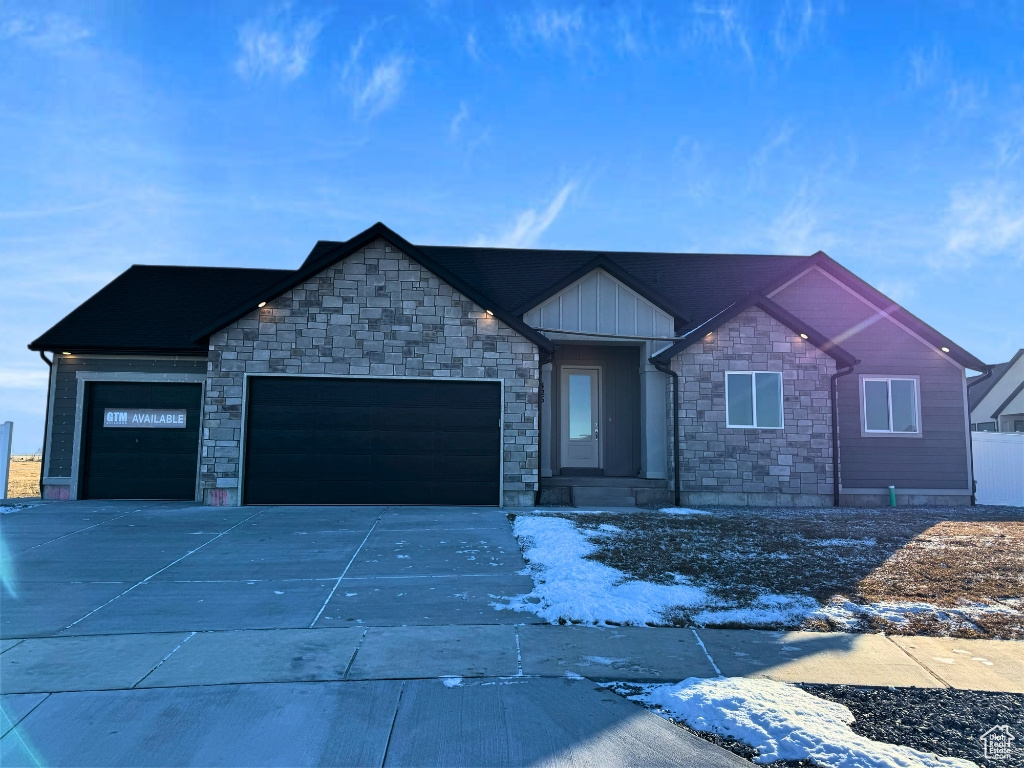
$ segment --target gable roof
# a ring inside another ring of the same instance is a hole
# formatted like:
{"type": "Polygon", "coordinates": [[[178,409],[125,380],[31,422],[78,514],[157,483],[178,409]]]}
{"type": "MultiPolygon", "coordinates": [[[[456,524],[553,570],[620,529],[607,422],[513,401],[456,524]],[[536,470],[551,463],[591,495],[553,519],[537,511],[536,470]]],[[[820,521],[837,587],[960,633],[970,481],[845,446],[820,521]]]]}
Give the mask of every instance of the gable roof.
{"type": "Polygon", "coordinates": [[[757,289],[797,265],[807,263],[809,257],[741,254],[700,254],[645,252],[521,249],[450,246],[420,246],[421,250],[476,287],[497,304],[518,314],[531,306],[556,284],[568,285],[587,271],[587,267],[601,259],[615,265],[617,279],[623,271],[629,278],[625,283],[634,289],[638,286],[660,301],[651,301],[674,316],[684,318],[691,325],[702,322],[753,290],[757,289]]]}
{"type": "Polygon", "coordinates": [[[137,353],[148,352],[206,355],[207,343],[198,343],[192,337],[193,330],[214,315],[225,312],[246,297],[280,280],[292,270],[133,265],[28,345],[31,350],[45,351],[137,353]]]}
{"type": "Polygon", "coordinates": [[[998,419],[1006,408],[1007,408],[1024,389],[1024,379],[1021,382],[991,415],[991,419],[998,419]]]}
{"type": "Polygon", "coordinates": [[[869,302],[880,312],[908,328],[938,349],[946,346],[950,351],[944,354],[965,368],[987,372],[991,367],[973,355],[844,267],[822,251],[818,251],[803,264],[792,269],[789,274],[781,275],[762,289],[762,294],[769,295],[796,278],[809,268],[818,267],[869,302]]]}
{"type": "Polygon", "coordinates": [[[688,321],[680,308],[674,302],[655,291],[649,286],[632,275],[604,254],[599,255],[564,276],[521,305],[510,310],[517,315],[522,315],[554,296],[569,286],[596,270],[601,269],[652,304],[675,318],[680,327],[685,325],[688,321]]]}
{"type": "MultiPolygon", "coordinates": [[[[808,256],[520,249],[413,245],[379,222],[348,241],[318,241],[298,270],[185,267],[132,267],[29,345],[31,349],[131,353],[201,353],[206,350],[209,335],[251,312],[261,302],[273,299],[381,237],[547,352],[553,350],[553,342],[521,321],[521,314],[595,268],[601,268],[677,319],[676,330],[696,329],[755,293],[766,301],[769,293],[816,264],[883,311],[938,347],[948,346],[951,358],[968,368],[985,371],[990,368],[821,252],[808,256]]],[[[772,312],[785,312],[776,304],[772,312]]]]}
{"type": "Polygon", "coordinates": [[[859,361],[850,353],[824,335],[759,292],[751,292],[716,315],[683,335],[680,339],[653,356],[650,362],[655,363],[667,364],[673,357],[749,308],[758,308],[798,334],[804,334],[809,342],[844,366],[852,366],[859,361]]]}
{"type": "Polygon", "coordinates": [[[554,345],[548,338],[528,326],[520,319],[503,307],[491,301],[476,288],[394,232],[380,221],[348,241],[332,244],[318,243],[300,268],[277,283],[256,293],[194,332],[191,337],[194,342],[203,339],[253,311],[260,302],[273,300],[331,266],[379,239],[385,240],[465,296],[504,322],[543,350],[553,351],[554,345]]]}
{"type": "Polygon", "coordinates": [[[980,377],[972,377],[968,379],[968,386],[969,406],[972,411],[980,404],[995,385],[1014,365],[1024,354],[1024,349],[1020,349],[1009,362],[992,365],[992,375],[986,379],[973,384],[972,380],[980,377]]]}

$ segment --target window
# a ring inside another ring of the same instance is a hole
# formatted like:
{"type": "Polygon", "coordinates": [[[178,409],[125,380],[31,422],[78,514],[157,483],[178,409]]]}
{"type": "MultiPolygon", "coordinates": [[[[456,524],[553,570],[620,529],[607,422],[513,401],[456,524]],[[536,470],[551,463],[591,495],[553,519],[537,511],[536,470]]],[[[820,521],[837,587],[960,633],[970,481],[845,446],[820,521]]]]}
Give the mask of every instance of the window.
{"type": "Polygon", "coordinates": [[[1024,432],[1024,420],[1020,419],[1015,419],[1013,423],[1013,431],[1019,433],[1024,432]]]}
{"type": "Polygon", "coordinates": [[[988,422],[982,422],[972,425],[972,431],[991,432],[996,432],[996,424],[993,420],[988,422]]]}
{"type": "Polygon", "coordinates": [[[726,372],[726,395],[727,427],[739,428],[781,429],[783,425],[782,386],[782,374],[777,372],[726,372]]]}
{"type": "Polygon", "coordinates": [[[920,434],[919,417],[918,378],[884,378],[862,377],[863,427],[866,434],[920,434]]]}

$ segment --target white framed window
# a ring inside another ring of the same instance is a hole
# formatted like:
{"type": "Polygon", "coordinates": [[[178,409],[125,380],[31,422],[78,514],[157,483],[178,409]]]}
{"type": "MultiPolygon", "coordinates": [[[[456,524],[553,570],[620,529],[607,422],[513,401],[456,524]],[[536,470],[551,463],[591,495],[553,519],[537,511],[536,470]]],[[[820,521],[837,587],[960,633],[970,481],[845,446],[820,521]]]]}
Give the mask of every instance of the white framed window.
{"type": "Polygon", "coordinates": [[[726,372],[726,426],[733,428],[783,429],[782,373],[778,372],[726,372]]]}
{"type": "Polygon", "coordinates": [[[889,377],[861,376],[862,430],[863,435],[894,435],[917,436],[921,434],[920,417],[919,376],[897,376],[889,377]]]}

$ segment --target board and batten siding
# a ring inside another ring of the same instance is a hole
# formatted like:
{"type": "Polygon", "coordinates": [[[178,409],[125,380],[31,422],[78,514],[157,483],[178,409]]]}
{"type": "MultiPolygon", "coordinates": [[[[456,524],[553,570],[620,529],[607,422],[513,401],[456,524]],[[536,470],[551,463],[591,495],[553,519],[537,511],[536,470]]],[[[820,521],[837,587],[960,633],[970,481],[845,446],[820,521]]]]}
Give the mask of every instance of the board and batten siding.
{"type": "Polygon", "coordinates": [[[79,372],[106,374],[122,373],[139,374],[206,374],[207,360],[203,358],[149,358],[129,356],[84,356],[55,354],[54,361],[56,371],[54,379],[53,402],[51,410],[46,461],[47,465],[44,469],[44,479],[71,479],[73,461],[79,372]]]}
{"type": "Polygon", "coordinates": [[[602,270],[596,269],[524,314],[524,321],[532,327],[557,330],[634,337],[673,336],[674,318],[602,270]]]}
{"type": "Polygon", "coordinates": [[[816,267],[771,296],[773,300],[835,341],[860,360],[853,373],[838,380],[838,426],[840,446],[840,480],[844,490],[885,488],[893,484],[898,489],[929,489],[965,492],[969,490],[969,462],[964,394],[964,369],[876,310],[816,267]],[[921,436],[862,436],[861,376],[920,376],[921,436]]]}

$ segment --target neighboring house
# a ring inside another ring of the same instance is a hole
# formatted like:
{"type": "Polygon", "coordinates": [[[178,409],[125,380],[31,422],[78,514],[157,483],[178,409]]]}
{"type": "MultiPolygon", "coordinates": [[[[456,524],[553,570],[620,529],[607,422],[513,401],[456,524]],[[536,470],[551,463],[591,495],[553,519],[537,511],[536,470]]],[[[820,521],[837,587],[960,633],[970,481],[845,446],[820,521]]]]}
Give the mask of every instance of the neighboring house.
{"type": "Polygon", "coordinates": [[[46,498],[181,498],[212,504],[418,504],[653,503],[782,505],[883,504],[892,485],[903,503],[968,503],[972,485],[965,369],[988,370],[986,365],[820,252],[811,257],[529,250],[412,245],[380,223],[346,242],[319,242],[297,270],[132,266],[29,346],[55,355],[51,367],[43,486],[46,498]]]}
{"type": "Polygon", "coordinates": [[[971,429],[975,431],[1010,432],[1024,432],[1024,349],[1020,349],[1010,361],[993,366],[990,374],[968,378],[971,429]]]}

